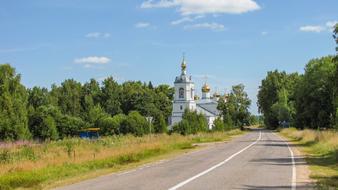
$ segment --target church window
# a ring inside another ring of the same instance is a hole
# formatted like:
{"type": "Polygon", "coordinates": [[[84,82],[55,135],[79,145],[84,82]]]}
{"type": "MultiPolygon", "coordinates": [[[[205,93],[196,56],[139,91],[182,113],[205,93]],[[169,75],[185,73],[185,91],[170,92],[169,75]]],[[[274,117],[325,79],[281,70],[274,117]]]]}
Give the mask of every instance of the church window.
{"type": "Polygon", "coordinates": [[[185,89],[181,88],[179,90],[179,98],[184,98],[184,90],[185,89]]]}
{"type": "Polygon", "coordinates": [[[183,106],[181,104],[180,109],[181,110],[183,110],[183,106]]]}
{"type": "Polygon", "coordinates": [[[194,91],[192,87],[191,89],[191,97],[193,100],[193,91],[194,91]]]}

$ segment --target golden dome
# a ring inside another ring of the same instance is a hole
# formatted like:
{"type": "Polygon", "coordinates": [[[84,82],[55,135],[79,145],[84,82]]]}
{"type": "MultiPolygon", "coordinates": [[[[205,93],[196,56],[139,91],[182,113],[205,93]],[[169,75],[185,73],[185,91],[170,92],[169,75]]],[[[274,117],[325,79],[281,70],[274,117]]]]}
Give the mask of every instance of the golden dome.
{"type": "Polygon", "coordinates": [[[204,84],[202,88],[202,92],[206,93],[210,92],[210,86],[208,84],[204,84]]]}

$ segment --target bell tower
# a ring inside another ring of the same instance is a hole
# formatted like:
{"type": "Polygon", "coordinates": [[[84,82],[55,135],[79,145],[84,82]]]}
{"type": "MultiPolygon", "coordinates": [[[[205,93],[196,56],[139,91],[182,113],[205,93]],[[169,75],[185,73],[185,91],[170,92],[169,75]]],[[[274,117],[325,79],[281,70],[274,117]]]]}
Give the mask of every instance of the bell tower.
{"type": "Polygon", "coordinates": [[[181,75],[176,77],[174,84],[175,90],[175,92],[173,104],[173,110],[171,118],[171,122],[170,124],[171,126],[181,121],[185,109],[194,110],[196,110],[196,103],[194,99],[195,95],[195,88],[194,83],[191,78],[191,76],[187,76],[187,65],[184,55],[182,60],[181,67],[181,75]]]}

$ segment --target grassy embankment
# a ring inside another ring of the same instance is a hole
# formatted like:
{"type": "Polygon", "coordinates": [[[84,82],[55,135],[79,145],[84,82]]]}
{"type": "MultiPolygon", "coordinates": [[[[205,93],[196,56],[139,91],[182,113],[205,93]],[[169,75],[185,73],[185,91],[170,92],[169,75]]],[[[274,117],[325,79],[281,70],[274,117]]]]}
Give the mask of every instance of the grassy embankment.
{"type": "Polygon", "coordinates": [[[338,131],[326,131],[302,130],[297,130],[292,128],[281,130],[281,134],[290,139],[294,140],[295,144],[299,147],[300,151],[304,153],[306,157],[306,160],[310,167],[311,173],[310,177],[316,180],[318,189],[338,189],[338,131]]]}
{"type": "Polygon", "coordinates": [[[178,154],[194,148],[194,143],[213,142],[229,140],[233,136],[243,133],[239,129],[226,132],[202,133],[197,135],[183,136],[175,134],[173,135],[150,135],[142,137],[127,136],[111,137],[106,137],[95,141],[91,141],[79,139],[68,139],[60,141],[41,144],[31,144],[20,146],[14,144],[0,147],[0,189],[43,189],[53,187],[56,185],[64,184],[85,179],[112,172],[116,172],[141,165],[153,161],[178,154]]]}

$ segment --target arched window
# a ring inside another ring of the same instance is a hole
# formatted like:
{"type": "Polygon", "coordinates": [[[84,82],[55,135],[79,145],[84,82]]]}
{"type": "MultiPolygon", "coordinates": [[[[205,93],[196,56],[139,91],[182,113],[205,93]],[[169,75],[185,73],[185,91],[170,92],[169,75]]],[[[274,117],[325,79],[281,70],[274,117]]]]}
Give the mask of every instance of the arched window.
{"type": "Polygon", "coordinates": [[[191,87],[191,99],[195,98],[193,97],[194,91],[193,87],[192,89],[191,87]]]}
{"type": "Polygon", "coordinates": [[[184,88],[180,88],[179,91],[179,98],[184,98],[184,88]]]}

